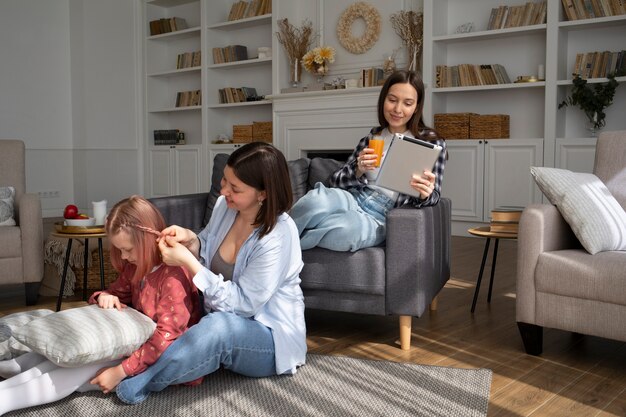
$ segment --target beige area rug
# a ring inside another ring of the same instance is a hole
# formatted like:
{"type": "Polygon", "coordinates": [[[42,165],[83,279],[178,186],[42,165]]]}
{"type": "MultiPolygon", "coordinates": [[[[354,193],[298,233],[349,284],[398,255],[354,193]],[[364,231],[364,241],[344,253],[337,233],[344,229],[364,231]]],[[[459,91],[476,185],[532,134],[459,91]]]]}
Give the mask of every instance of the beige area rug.
{"type": "Polygon", "coordinates": [[[245,377],[223,370],[208,376],[200,386],[172,386],[159,393],[154,393],[143,403],[136,405],[125,405],[114,395],[105,395],[99,392],[75,393],[63,400],[51,404],[7,413],[4,417],[63,417],[67,416],[114,417],[166,416],[189,417],[203,416],[238,417],[348,416],[361,417],[381,416],[416,417],[478,417],[487,415],[492,370],[486,369],[464,369],[357,359],[344,357],[309,354],[305,365],[294,375],[255,379],[245,377]]]}

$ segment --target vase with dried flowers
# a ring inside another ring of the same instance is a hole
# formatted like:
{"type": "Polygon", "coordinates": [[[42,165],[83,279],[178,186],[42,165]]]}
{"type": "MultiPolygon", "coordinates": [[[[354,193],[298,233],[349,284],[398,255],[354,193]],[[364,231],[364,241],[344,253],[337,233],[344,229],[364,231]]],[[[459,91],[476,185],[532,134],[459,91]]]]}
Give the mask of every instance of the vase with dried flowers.
{"type": "Polygon", "coordinates": [[[318,83],[322,82],[324,77],[328,72],[329,68],[329,64],[334,62],[335,56],[335,48],[328,46],[320,46],[308,51],[302,58],[304,67],[307,71],[317,76],[318,83]]]}
{"type": "Polygon", "coordinates": [[[423,41],[423,13],[412,11],[402,10],[390,16],[390,20],[395,31],[400,37],[407,48],[407,69],[417,71],[421,69],[418,67],[420,60],[423,41]]]}
{"type": "Polygon", "coordinates": [[[312,41],[311,37],[313,33],[312,22],[305,20],[302,27],[295,27],[286,18],[278,21],[279,32],[276,33],[279,42],[284,48],[289,60],[289,66],[290,82],[292,87],[297,87],[301,80],[302,63],[302,59],[309,47],[312,41]]]}

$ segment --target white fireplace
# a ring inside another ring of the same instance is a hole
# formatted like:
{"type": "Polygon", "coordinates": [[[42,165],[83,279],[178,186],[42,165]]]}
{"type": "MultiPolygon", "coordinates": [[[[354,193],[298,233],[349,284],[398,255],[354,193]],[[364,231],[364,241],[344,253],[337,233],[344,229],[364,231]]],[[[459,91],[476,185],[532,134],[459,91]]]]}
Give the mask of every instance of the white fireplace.
{"type": "Polygon", "coordinates": [[[330,153],[351,152],[362,137],[366,136],[371,128],[378,125],[376,110],[380,87],[290,93],[271,96],[273,104],[274,143],[284,154],[288,161],[309,156],[310,152],[330,153]]]}

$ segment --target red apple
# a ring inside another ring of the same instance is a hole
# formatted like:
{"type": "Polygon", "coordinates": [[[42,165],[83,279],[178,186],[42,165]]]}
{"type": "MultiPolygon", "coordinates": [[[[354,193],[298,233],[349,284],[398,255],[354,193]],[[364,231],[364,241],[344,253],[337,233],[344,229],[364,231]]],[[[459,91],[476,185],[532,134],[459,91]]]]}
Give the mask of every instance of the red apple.
{"type": "Polygon", "coordinates": [[[76,205],[70,204],[65,207],[63,215],[65,219],[75,219],[78,214],[78,209],[76,205]]]}

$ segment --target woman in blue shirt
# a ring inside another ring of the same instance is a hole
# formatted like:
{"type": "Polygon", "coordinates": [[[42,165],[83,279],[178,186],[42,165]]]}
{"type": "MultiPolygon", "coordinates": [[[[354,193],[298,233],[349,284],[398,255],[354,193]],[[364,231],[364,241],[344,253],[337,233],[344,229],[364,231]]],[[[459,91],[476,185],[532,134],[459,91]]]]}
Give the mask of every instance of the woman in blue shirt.
{"type": "Polygon", "coordinates": [[[223,367],[239,374],[255,377],[295,373],[297,367],[305,363],[306,339],[303,297],[299,275],[303,265],[298,232],[293,220],[286,213],[293,203],[288,167],[284,155],[270,144],[255,142],[235,150],[228,159],[221,185],[221,196],[217,201],[208,225],[199,235],[178,226],[172,226],[163,230],[159,242],[163,260],[166,264],[184,266],[193,276],[193,282],[203,295],[206,315],[173,343],[152,367],[140,375],[125,380],[117,387],[117,395],[124,402],[134,404],[142,401],[153,391],[161,391],[169,385],[192,382],[223,367]]]}

